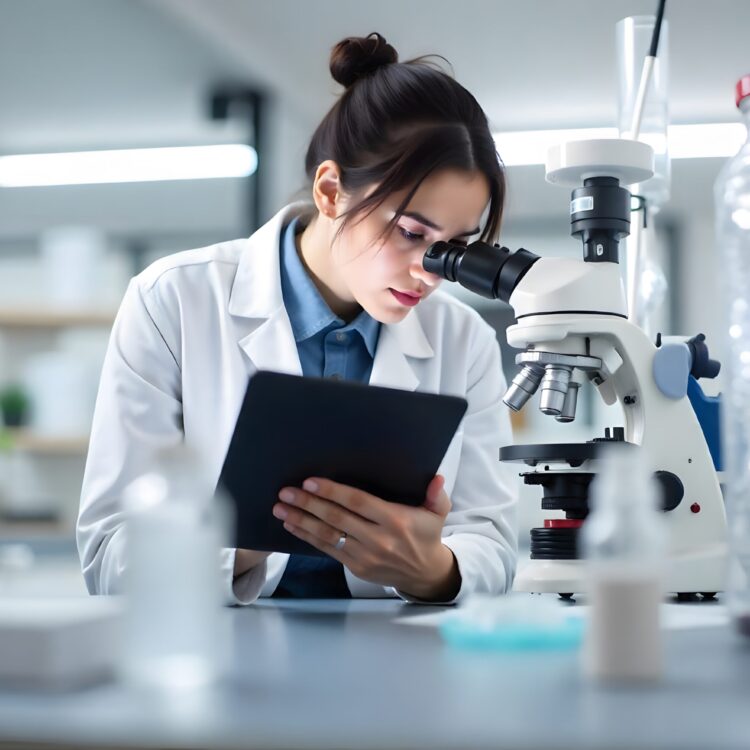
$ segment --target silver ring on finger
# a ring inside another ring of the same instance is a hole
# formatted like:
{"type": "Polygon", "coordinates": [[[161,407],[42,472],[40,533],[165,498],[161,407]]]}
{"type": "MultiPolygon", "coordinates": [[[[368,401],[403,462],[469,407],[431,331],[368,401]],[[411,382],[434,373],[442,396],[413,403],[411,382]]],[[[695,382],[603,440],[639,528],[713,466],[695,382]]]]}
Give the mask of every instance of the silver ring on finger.
{"type": "Polygon", "coordinates": [[[334,546],[334,549],[339,550],[343,549],[347,539],[347,533],[342,531],[338,541],[334,546]]]}

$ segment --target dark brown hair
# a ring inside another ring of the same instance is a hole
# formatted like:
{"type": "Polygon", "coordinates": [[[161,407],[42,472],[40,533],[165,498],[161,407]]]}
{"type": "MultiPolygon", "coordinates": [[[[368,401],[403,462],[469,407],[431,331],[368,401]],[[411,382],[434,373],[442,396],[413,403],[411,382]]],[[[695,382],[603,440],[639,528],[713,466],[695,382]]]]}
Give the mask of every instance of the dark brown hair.
{"type": "Polygon", "coordinates": [[[352,194],[368,186],[377,185],[376,189],[346,212],[344,224],[354,215],[370,215],[391,193],[408,188],[408,192],[384,233],[389,233],[425,178],[441,169],[452,168],[483,173],[489,182],[490,200],[488,219],[480,239],[494,242],[499,232],[505,196],[505,175],[484,113],[473,95],[425,56],[399,63],[397,51],[379,34],[373,33],[364,38],[348,37],[333,47],[330,62],[331,75],[347,89],[324,118],[313,135],[305,159],[306,174],[312,183],[319,163],[331,159],[339,165],[342,188],[352,194]]]}

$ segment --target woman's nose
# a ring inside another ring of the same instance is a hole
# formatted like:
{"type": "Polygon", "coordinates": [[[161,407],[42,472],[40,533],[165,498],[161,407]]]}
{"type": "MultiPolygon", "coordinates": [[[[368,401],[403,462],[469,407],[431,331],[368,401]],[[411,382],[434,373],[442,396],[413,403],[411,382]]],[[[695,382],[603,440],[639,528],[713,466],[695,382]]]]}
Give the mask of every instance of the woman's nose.
{"type": "Polygon", "coordinates": [[[436,274],[429,272],[425,270],[422,263],[423,253],[419,255],[417,260],[411,265],[411,276],[420,281],[427,287],[435,287],[439,285],[441,281],[441,277],[436,274]]]}

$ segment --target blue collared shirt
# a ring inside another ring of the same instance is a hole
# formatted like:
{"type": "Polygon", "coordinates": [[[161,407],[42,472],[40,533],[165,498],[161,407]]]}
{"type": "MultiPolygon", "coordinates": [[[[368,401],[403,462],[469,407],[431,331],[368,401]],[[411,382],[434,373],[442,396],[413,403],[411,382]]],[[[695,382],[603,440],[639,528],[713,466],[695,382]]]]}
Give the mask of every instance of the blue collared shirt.
{"type": "Polygon", "coordinates": [[[283,299],[290,320],[300,359],[303,374],[307,376],[335,378],[368,383],[381,324],[363,310],[351,323],[347,324],[330,310],[305,268],[296,249],[295,234],[300,225],[296,218],[283,231],[281,246],[281,282],[283,299]]]}
{"type": "MultiPolygon", "coordinates": [[[[347,324],[330,310],[305,268],[297,251],[295,237],[300,222],[296,219],[282,232],[280,273],[283,299],[292,327],[304,376],[327,377],[368,383],[381,324],[363,310],[351,323],[347,324]]],[[[278,597],[317,597],[338,598],[350,596],[342,564],[330,557],[320,557],[292,554],[274,595],[278,597]]]]}

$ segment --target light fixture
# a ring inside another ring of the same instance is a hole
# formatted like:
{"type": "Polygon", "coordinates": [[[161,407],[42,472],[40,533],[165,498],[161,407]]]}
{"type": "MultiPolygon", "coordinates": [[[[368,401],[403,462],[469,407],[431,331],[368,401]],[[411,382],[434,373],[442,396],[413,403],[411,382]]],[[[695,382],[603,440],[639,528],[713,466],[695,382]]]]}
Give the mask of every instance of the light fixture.
{"type": "Polygon", "coordinates": [[[257,168],[258,158],[255,149],[244,144],[111,150],[0,156],[0,187],[49,186],[204,179],[217,178],[245,177],[254,173],[257,168]]]}
{"type": "MultiPolygon", "coordinates": [[[[567,141],[601,138],[618,138],[617,128],[606,128],[543,130],[537,130],[510,132],[497,132],[493,134],[498,152],[506,166],[544,164],[548,147],[567,141]]],[[[736,153],[744,141],[745,131],[743,124],[739,122],[689,125],[674,125],[668,127],[668,144],[671,159],[705,158],[710,157],[726,158],[736,153]]]]}

